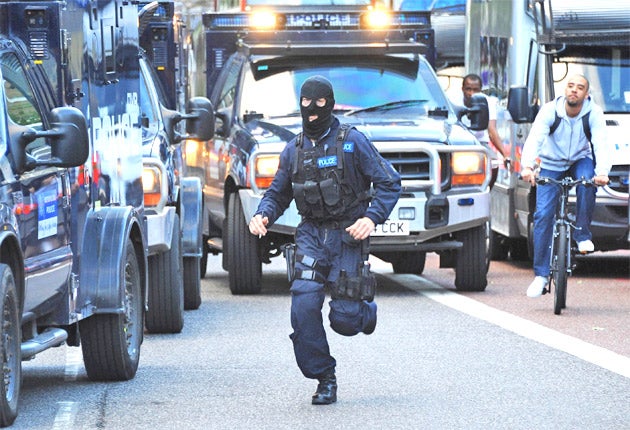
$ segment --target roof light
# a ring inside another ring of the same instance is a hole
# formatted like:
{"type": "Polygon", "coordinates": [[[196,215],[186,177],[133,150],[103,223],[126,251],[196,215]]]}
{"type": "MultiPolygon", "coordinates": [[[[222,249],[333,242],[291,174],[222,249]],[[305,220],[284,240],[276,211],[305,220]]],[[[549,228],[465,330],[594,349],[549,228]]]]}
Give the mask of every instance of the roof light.
{"type": "Polygon", "coordinates": [[[362,27],[367,28],[385,28],[391,26],[391,18],[390,14],[386,11],[381,9],[375,9],[368,12],[362,16],[363,20],[363,24],[362,27]]]}
{"type": "Polygon", "coordinates": [[[251,25],[259,29],[270,29],[276,27],[277,18],[276,14],[268,11],[258,11],[251,14],[251,25]]]}

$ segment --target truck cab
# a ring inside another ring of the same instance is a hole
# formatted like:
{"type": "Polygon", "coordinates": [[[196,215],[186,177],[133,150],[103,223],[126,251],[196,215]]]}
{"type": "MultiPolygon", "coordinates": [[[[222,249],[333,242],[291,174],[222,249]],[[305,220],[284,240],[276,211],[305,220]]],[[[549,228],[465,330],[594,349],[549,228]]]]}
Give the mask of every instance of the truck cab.
{"type": "MultiPolygon", "coordinates": [[[[388,222],[376,229],[370,242],[371,253],[392,263],[395,273],[423,273],[426,252],[439,252],[442,266],[455,268],[457,289],[482,291],[486,287],[490,173],[487,152],[459,120],[464,113],[451,106],[439,84],[432,66],[435,51],[429,13],[378,11],[378,16],[368,15],[365,8],[350,9],[338,12],[304,11],[285,11],[273,15],[269,29],[254,27],[255,13],[204,13],[205,66],[196,69],[206,70],[208,95],[215,109],[215,138],[198,151],[196,167],[204,171],[204,230],[209,252],[223,252],[223,268],[228,271],[231,291],[236,294],[260,292],[261,264],[280,254],[281,245],[291,241],[300,217],[293,204],[271,228],[268,235],[260,239],[249,234],[247,225],[266,189],[273,179],[281,150],[301,131],[299,89],[304,79],[317,74],[325,76],[334,84],[336,103],[334,113],[342,123],[348,123],[364,133],[401,174],[403,193],[388,222]],[[376,29],[379,16],[389,24],[376,29]]],[[[470,112],[477,128],[485,128],[487,121],[487,107],[478,99],[478,105],[470,112]]]]}
{"type": "Polygon", "coordinates": [[[146,317],[147,329],[152,332],[179,332],[183,327],[185,309],[196,309],[201,305],[200,284],[201,232],[200,227],[201,201],[201,187],[197,178],[185,176],[181,145],[182,139],[210,139],[210,134],[200,136],[195,134],[209,128],[195,125],[209,121],[208,109],[197,109],[199,105],[188,104],[180,108],[188,113],[179,113],[179,91],[181,75],[174,59],[178,57],[176,38],[180,34],[173,31],[174,1],[140,3],[138,15],[140,42],[140,108],[142,135],[142,145],[144,206],[147,215],[150,283],[153,287],[149,292],[149,306],[146,317]],[[194,133],[184,136],[182,130],[182,123],[194,133]]]}

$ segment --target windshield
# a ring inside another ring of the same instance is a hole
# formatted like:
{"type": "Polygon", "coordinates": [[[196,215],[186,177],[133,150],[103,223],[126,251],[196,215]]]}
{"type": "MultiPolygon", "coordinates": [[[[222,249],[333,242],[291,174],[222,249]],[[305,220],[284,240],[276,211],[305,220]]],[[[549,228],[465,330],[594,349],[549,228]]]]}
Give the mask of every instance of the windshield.
{"type": "Polygon", "coordinates": [[[630,68],[629,49],[611,48],[598,48],[597,58],[589,57],[566,57],[560,62],[554,64],[554,73],[555,83],[554,88],[556,96],[564,94],[567,79],[576,74],[582,74],[587,78],[590,84],[590,93],[594,101],[607,113],[630,113],[630,68]]]}
{"type": "Polygon", "coordinates": [[[335,113],[362,116],[374,115],[383,116],[389,115],[405,118],[415,118],[426,115],[438,108],[446,109],[447,103],[438,83],[427,63],[414,63],[418,70],[413,73],[403,73],[381,68],[377,65],[313,67],[296,70],[284,71],[270,75],[256,81],[248,68],[245,77],[240,108],[240,117],[247,113],[257,113],[269,118],[299,115],[299,93],[302,83],[308,78],[314,75],[321,75],[327,78],[333,85],[335,97],[335,113]]]}

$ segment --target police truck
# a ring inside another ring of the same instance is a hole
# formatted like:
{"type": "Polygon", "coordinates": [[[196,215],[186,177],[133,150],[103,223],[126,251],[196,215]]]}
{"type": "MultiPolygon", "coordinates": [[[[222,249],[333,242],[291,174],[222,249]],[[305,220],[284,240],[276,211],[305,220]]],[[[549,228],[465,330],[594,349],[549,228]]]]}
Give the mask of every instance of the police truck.
{"type": "Polygon", "coordinates": [[[201,55],[195,60],[197,73],[205,72],[205,90],[215,110],[215,137],[197,148],[187,148],[187,162],[203,172],[204,207],[203,226],[207,253],[222,253],[223,268],[229,272],[229,286],[233,294],[259,293],[261,286],[262,264],[281,254],[282,245],[291,242],[300,217],[293,203],[265,237],[259,238],[249,234],[248,223],[275,174],[281,150],[301,129],[299,90],[304,80],[313,75],[322,75],[333,83],[336,99],[335,116],[364,133],[402,176],[402,195],[389,220],[375,229],[370,245],[371,254],[391,263],[396,273],[422,273],[427,252],[438,252],[441,267],[455,268],[455,286],[460,290],[483,291],[487,285],[490,196],[488,186],[490,179],[488,153],[460,122],[461,114],[470,114],[475,128],[487,127],[487,104],[479,98],[469,111],[456,111],[450,104],[439,84],[433,66],[436,56],[429,12],[393,12],[382,8],[320,7],[262,8],[243,13],[203,13],[203,31],[191,30],[200,37],[192,41],[201,55]]]}

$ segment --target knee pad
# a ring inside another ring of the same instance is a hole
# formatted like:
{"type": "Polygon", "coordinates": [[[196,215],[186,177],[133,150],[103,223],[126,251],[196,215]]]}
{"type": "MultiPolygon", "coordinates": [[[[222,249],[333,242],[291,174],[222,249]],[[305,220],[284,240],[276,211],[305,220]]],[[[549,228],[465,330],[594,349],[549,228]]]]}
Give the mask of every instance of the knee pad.
{"type": "Polygon", "coordinates": [[[376,324],[376,313],[377,307],[375,302],[370,302],[351,300],[330,300],[330,307],[329,318],[331,328],[336,332],[345,336],[353,336],[361,332],[366,334],[370,334],[374,331],[376,324]]]}

